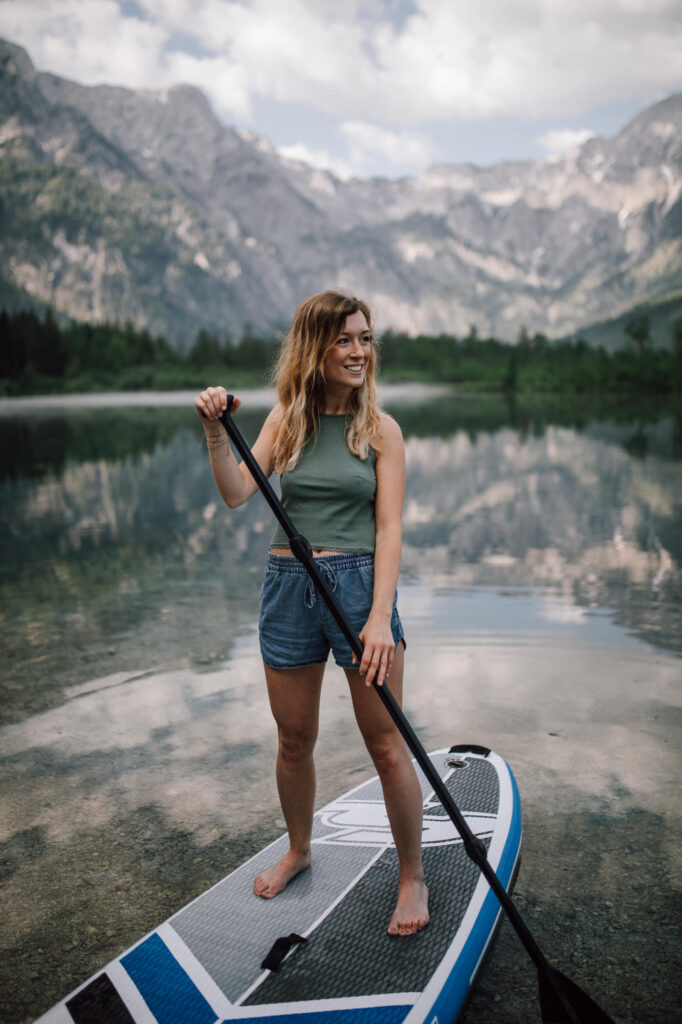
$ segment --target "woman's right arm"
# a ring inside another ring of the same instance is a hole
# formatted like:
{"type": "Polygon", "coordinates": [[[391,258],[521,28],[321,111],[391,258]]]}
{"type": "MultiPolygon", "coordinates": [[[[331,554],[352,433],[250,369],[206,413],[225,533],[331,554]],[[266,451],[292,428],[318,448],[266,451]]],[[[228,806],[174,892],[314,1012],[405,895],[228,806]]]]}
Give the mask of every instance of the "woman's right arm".
{"type": "MultiPolygon", "coordinates": [[[[230,508],[236,508],[244,504],[257,490],[257,485],[244,463],[238,463],[229,443],[225,429],[218,419],[227,407],[227,390],[222,387],[209,387],[198,395],[194,403],[197,414],[203,423],[212,470],[220,495],[230,508]]],[[[252,452],[262,471],[268,478],[272,470],[272,456],[279,416],[279,407],[275,407],[269,414],[253,447],[252,452]]],[[[235,412],[242,403],[236,398],[231,409],[235,412]]]]}

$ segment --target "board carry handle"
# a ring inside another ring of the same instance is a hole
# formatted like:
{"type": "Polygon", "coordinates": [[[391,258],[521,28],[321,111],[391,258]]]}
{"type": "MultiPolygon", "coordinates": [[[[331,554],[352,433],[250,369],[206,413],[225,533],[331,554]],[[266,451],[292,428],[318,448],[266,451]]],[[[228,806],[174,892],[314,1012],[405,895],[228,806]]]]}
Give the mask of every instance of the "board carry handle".
{"type": "MultiPolygon", "coordinates": [[[[509,894],[488,861],[485,844],[473,833],[388,686],[378,685],[375,678],[372,685],[461,837],[466,852],[483,874],[538,971],[540,1005],[543,1024],[614,1024],[613,1020],[575,983],[550,966],[522,918],[509,894]]],[[[253,456],[250,448],[232,419],[231,412],[234,396],[228,393],[226,409],[219,418],[235,448],[247,467],[268,504],[287,535],[292,552],[305,568],[359,661],[362,657],[363,645],[315,561],[309,541],[299,533],[268,480],[253,456]]]]}
{"type": "Polygon", "coordinates": [[[279,971],[283,961],[290,950],[294,945],[305,943],[308,939],[298,934],[293,932],[286,936],[279,937],[275,942],[261,964],[261,968],[273,972],[279,971]]]}

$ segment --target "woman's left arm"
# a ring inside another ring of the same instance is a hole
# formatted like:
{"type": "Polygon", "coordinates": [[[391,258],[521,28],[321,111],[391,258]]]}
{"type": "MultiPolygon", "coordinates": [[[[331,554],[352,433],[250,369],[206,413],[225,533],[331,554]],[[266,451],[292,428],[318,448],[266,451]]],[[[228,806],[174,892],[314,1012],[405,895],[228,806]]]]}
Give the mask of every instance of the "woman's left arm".
{"type": "Polygon", "coordinates": [[[400,426],[389,416],[382,413],[382,424],[379,442],[375,445],[377,486],[375,507],[376,529],[373,603],[369,617],[359,636],[365,647],[359,670],[365,677],[365,681],[369,686],[375,678],[379,686],[390,675],[395,645],[390,625],[394,598],[400,568],[402,544],[402,513],[405,484],[405,449],[400,426]]]}

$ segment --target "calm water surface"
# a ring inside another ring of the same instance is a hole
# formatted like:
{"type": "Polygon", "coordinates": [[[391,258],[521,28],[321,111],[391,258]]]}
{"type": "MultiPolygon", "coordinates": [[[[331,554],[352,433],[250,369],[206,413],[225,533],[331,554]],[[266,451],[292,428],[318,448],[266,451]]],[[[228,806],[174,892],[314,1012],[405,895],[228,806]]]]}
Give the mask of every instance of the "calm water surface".
{"type": "MultiPolygon", "coordinates": [[[[29,1021],[91,972],[280,831],[282,824],[272,777],[274,731],[266,701],[257,642],[258,599],[273,517],[260,497],[232,513],[217,498],[199,425],[183,396],[181,405],[5,404],[0,410],[2,587],[0,785],[3,906],[1,1018],[29,1021]]],[[[406,711],[428,749],[469,741],[491,745],[511,762],[521,788],[531,871],[527,897],[540,903],[556,891],[569,907],[577,892],[617,902],[632,870],[619,846],[586,881],[567,878],[566,832],[607,821],[611,835],[634,814],[645,814],[667,893],[674,888],[679,827],[677,792],[682,633],[682,422],[673,410],[620,409],[602,417],[559,406],[510,407],[499,399],[432,394],[413,401],[388,389],[385,403],[402,425],[408,454],[400,607],[407,635],[406,711]]],[[[373,772],[355,730],[342,672],[331,665],[325,683],[318,800],[321,804],[373,772]]],[[[255,394],[238,415],[242,432],[253,441],[267,409],[255,394]]]]}

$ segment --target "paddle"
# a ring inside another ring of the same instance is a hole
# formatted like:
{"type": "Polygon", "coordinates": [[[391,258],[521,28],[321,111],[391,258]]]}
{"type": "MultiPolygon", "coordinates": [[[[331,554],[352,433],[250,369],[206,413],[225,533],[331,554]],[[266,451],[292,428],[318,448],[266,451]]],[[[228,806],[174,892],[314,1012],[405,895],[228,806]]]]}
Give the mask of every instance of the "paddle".
{"type": "MultiPolygon", "coordinates": [[[[462,839],[466,853],[480,869],[537,968],[541,1014],[544,1024],[614,1024],[611,1018],[574,982],[550,966],[521,917],[511,898],[488,862],[485,844],[473,833],[388,687],[375,682],[373,686],[462,839]]],[[[219,419],[288,537],[292,552],[306,568],[316,587],[360,662],[363,648],[343,609],[329,587],[313,556],[309,542],[298,532],[230,415],[233,396],[229,395],[227,409],[219,419]]]]}

